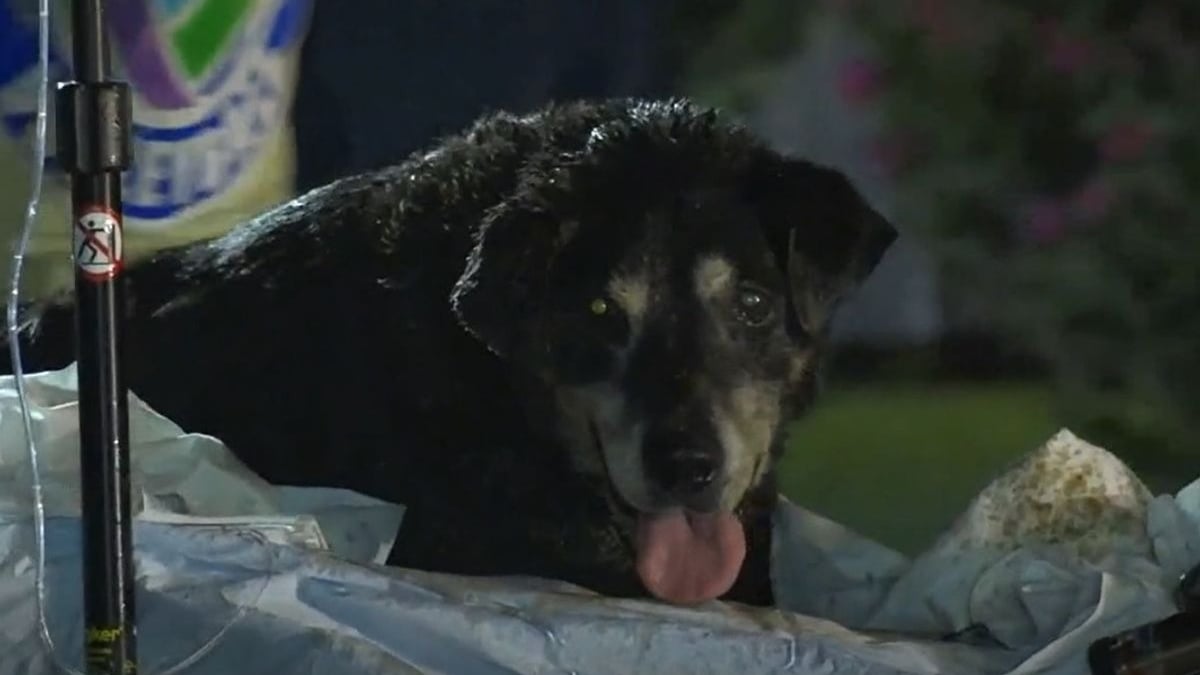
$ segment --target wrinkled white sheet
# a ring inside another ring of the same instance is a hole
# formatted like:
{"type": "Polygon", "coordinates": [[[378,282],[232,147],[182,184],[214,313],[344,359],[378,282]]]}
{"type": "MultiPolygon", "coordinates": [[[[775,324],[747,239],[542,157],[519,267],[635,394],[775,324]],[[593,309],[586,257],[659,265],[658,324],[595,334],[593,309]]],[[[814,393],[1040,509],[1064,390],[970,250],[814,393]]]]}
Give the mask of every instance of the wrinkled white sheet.
{"type": "MultiPolygon", "coordinates": [[[[1173,613],[1170,597],[1179,574],[1200,560],[1200,479],[1177,495],[1152,498],[1118,459],[1063,432],[983,492],[954,527],[929,551],[913,561],[785,501],[780,504],[773,567],[781,611],[752,610],[719,603],[696,609],[671,608],[654,603],[603,599],[568,585],[536,580],[462,578],[381,568],[404,510],[345,491],[272,487],[249,473],[214,438],[185,434],[133,397],[130,405],[134,489],[139,510],[136,526],[140,672],[155,674],[188,656],[235,618],[235,623],[187,673],[555,673],[602,674],[657,673],[902,673],[906,674],[1087,673],[1083,652],[1094,638],[1173,613]],[[974,625],[988,628],[967,643],[943,642],[938,637],[974,625]]],[[[80,586],[74,369],[27,376],[47,505],[49,623],[63,661],[81,666],[80,586]]],[[[51,663],[36,635],[30,472],[12,379],[0,377],[0,674],[51,672],[51,663]]]]}

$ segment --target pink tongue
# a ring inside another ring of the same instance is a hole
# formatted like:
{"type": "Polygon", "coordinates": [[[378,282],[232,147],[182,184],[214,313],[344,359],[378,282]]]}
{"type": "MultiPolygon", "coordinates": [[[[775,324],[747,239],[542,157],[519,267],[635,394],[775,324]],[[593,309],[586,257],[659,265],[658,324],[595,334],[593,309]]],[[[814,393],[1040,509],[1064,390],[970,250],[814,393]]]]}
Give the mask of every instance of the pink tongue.
{"type": "Polygon", "coordinates": [[[718,598],[730,589],[737,577],[744,559],[746,546],[744,531],[739,520],[731,513],[699,515],[676,511],[659,514],[641,514],[638,524],[637,545],[638,550],[637,571],[647,590],[661,600],[676,604],[694,604],[718,598]]]}

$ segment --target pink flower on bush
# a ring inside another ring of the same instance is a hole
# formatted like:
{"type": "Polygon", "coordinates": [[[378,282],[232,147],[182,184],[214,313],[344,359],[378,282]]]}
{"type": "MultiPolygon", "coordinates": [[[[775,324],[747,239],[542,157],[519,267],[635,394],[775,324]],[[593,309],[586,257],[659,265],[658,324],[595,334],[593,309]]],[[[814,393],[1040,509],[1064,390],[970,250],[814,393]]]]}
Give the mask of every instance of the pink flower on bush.
{"type": "Polygon", "coordinates": [[[1082,221],[1094,221],[1103,218],[1107,213],[1112,201],[1112,192],[1110,186],[1100,179],[1093,179],[1081,187],[1071,198],[1072,209],[1082,221]]]}
{"type": "Polygon", "coordinates": [[[1023,227],[1024,233],[1029,240],[1038,244],[1052,244],[1058,242],[1065,236],[1067,229],[1067,222],[1066,211],[1061,203],[1048,199],[1040,199],[1030,205],[1024,217],[1023,227]]]}
{"type": "Polygon", "coordinates": [[[1100,141],[1100,153],[1107,161],[1127,161],[1136,159],[1143,155],[1154,136],[1154,130],[1148,122],[1142,121],[1130,121],[1116,124],[1109,128],[1104,134],[1100,141]]]}
{"type": "Polygon", "coordinates": [[[874,101],[882,87],[883,78],[879,67],[872,62],[862,59],[853,59],[841,65],[837,77],[837,84],[839,92],[843,100],[852,105],[861,105],[874,101]]]}

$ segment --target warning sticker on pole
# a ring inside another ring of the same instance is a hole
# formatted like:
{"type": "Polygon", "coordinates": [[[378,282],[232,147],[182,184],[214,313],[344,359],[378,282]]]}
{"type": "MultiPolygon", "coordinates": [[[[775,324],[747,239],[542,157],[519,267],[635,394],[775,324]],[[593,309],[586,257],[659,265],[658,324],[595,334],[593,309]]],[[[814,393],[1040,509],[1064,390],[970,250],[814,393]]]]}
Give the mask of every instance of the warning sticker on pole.
{"type": "Polygon", "coordinates": [[[120,272],[123,253],[123,237],[121,223],[114,213],[104,208],[94,208],[87,211],[77,221],[74,228],[73,245],[74,257],[77,268],[84,277],[91,281],[100,282],[111,280],[120,272]]]}

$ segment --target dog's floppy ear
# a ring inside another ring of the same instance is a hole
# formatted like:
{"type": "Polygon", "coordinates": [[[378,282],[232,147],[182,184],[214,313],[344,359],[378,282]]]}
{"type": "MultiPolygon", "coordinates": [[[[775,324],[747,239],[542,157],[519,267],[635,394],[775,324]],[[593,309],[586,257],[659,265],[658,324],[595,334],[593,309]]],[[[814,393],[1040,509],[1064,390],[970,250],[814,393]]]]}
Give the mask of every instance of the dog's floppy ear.
{"type": "Polygon", "coordinates": [[[799,326],[811,335],[819,333],[826,327],[837,304],[858,288],[873,271],[898,235],[890,222],[871,207],[843,173],[800,160],[775,158],[766,162],[754,176],[753,190],[757,202],[764,211],[763,218],[767,236],[788,279],[792,303],[799,326]]]}
{"type": "Polygon", "coordinates": [[[503,358],[510,357],[523,331],[529,329],[529,322],[545,292],[551,262],[559,244],[560,222],[547,210],[515,198],[497,206],[487,214],[476,235],[475,245],[468,256],[464,271],[453,288],[450,300],[454,312],[461,325],[495,354],[503,358]]]}

